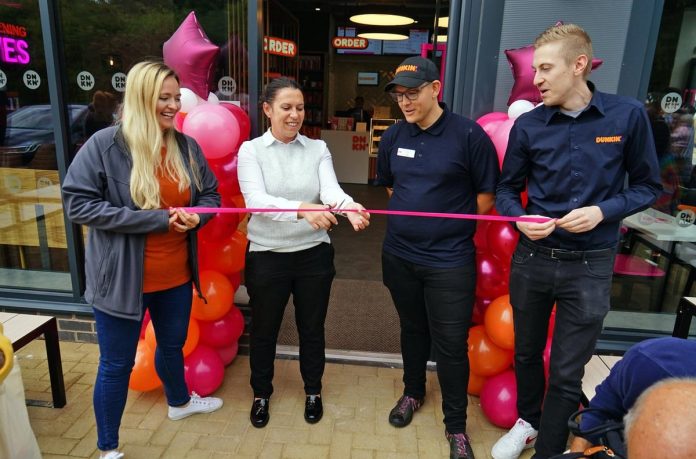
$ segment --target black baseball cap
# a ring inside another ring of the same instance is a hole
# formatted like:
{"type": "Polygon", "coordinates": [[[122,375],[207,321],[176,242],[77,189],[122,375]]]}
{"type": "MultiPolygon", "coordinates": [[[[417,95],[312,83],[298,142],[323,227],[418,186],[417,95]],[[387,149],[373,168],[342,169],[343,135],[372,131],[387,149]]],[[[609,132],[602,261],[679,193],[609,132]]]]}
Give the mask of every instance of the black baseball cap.
{"type": "Polygon", "coordinates": [[[409,88],[416,88],[424,83],[439,80],[440,74],[436,66],[431,60],[418,56],[414,56],[406,59],[396,68],[395,74],[395,78],[385,86],[385,91],[390,91],[393,87],[397,85],[409,88]]]}

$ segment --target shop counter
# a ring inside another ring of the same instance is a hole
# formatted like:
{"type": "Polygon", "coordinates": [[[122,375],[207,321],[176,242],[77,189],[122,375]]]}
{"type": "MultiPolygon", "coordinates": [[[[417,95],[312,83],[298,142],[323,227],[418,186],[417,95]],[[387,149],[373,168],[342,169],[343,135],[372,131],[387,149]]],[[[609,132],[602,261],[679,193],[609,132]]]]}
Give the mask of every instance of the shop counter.
{"type": "Polygon", "coordinates": [[[369,154],[369,132],[363,132],[332,130],[321,130],[321,139],[325,141],[333,158],[334,168],[339,182],[344,183],[367,184],[368,180],[369,154]]]}

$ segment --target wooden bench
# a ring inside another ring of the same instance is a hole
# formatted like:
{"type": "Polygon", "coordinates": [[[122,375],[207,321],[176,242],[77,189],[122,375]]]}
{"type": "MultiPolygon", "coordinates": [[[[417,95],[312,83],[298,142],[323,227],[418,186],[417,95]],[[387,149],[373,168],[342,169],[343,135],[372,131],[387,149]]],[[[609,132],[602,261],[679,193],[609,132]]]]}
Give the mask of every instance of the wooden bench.
{"type": "Polygon", "coordinates": [[[611,369],[621,358],[620,356],[606,356],[594,355],[585,367],[585,374],[582,383],[583,397],[582,402],[583,406],[588,407],[589,401],[595,396],[595,388],[608,376],[611,369]]]}
{"type": "Polygon", "coordinates": [[[3,325],[5,334],[11,341],[15,352],[23,347],[41,335],[44,335],[51,386],[53,403],[42,401],[27,400],[27,404],[39,406],[51,406],[55,408],[63,408],[66,403],[65,389],[58,335],[57,322],[55,317],[12,313],[0,312],[0,321],[3,325]]]}

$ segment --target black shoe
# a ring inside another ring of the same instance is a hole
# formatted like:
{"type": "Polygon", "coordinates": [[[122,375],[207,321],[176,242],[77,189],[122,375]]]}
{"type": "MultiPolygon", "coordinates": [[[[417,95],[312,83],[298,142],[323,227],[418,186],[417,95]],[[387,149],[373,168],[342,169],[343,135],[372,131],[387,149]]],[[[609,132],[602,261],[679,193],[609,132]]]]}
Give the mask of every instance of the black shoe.
{"type": "Polygon", "coordinates": [[[451,434],[446,431],[446,437],[449,442],[450,448],[450,459],[474,459],[474,455],[470,443],[470,439],[466,433],[451,434]]]}
{"type": "Polygon", "coordinates": [[[316,423],[320,421],[323,415],[323,406],[322,401],[320,395],[308,395],[306,399],[304,415],[305,421],[311,424],[316,423]]]}
{"type": "Polygon", "coordinates": [[[252,425],[257,428],[261,428],[265,427],[269,420],[269,398],[261,398],[259,399],[254,399],[251,410],[250,415],[250,420],[252,425]]]}
{"type": "Polygon", "coordinates": [[[395,427],[405,427],[411,422],[414,412],[423,405],[423,399],[418,399],[405,395],[403,395],[397,402],[395,407],[390,411],[389,418],[389,423],[395,427]]]}

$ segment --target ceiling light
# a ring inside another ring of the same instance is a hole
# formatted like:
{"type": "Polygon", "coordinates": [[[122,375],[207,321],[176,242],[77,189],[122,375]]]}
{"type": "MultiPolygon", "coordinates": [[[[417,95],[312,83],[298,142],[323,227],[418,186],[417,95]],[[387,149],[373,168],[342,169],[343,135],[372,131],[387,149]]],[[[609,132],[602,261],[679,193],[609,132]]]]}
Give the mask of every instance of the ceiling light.
{"type": "Polygon", "coordinates": [[[408,17],[389,14],[358,14],[350,17],[350,21],[361,24],[384,26],[391,26],[408,25],[414,23],[414,19],[408,17]]]}
{"type": "Polygon", "coordinates": [[[321,8],[320,7],[316,7],[315,10],[316,11],[321,11],[321,8]]]}
{"type": "Polygon", "coordinates": [[[449,17],[447,16],[443,17],[438,18],[438,27],[448,28],[449,17]]]}
{"type": "Polygon", "coordinates": [[[393,33],[375,32],[369,32],[365,33],[359,33],[358,36],[362,38],[380,40],[394,41],[401,40],[405,40],[409,38],[407,35],[393,33]]]}
{"type": "Polygon", "coordinates": [[[438,35],[437,38],[437,42],[440,43],[447,42],[448,37],[446,36],[448,35],[438,35]]]}

